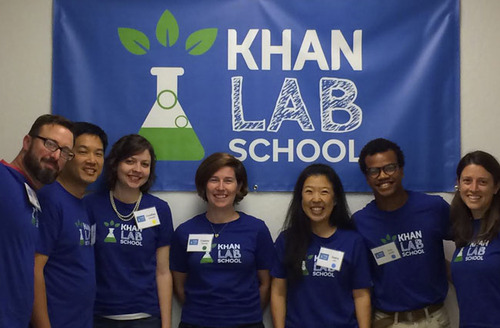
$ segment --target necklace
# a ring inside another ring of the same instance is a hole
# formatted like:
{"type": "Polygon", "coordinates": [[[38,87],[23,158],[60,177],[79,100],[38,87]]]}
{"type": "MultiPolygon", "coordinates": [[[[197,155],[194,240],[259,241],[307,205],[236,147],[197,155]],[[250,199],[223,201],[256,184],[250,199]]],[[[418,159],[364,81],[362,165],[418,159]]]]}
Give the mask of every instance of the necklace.
{"type": "Polygon", "coordinates": [[[213,224],[209,221],[208,221],[214,234],[215,238],[219,237],[220,234],[228,224],[230,222],[225,223],[221,229],[217,232],[215,230],[213,224]]]}
{"type": "Polygon", "coordinates": [[[118,210],[115,203],[112,190],[111,189],[109,193],[110,201],[111,205],[114,211],[119,218],[124,221],[128,221],[132,219],[133,215],[134,212],[138,210],[142,197],[142,192],[140,192],[139,196],[132,211],[128,214],[126,215],[122,215],[118,210]]]}
{"type": "Polygon", "coordinates": [[[236,218],[231,218],[230,221],[226,222],[218,232],[216,232],[214,227],[212,223],[208,218],[206,215],[206,218],[207,220],[210,225],[212,232],[213,230],[214,236],[215,238],[219,237],[222,232],[230,222],[234,221],[240,217],[238,213],[236,213],[236,218]]]}

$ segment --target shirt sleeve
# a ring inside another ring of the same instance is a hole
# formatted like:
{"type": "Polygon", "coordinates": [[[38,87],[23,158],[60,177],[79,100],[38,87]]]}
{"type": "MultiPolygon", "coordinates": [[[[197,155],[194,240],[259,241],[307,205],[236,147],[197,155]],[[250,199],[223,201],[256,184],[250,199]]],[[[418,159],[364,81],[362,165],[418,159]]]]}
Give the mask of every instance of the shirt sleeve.
{"type": "Polygon", "coordinates": [[[353,259],[354,266],[352,272],[352,289],[370,288],[372,285],[371,272],[369,255],[368,251],[363,241],[361,236],[357,236],[353,249],[354,250],[353,259]]]}
{"type": "Polygon", "coordinates": [[[449,205],[443,198],[439,197],[439,208],[441,223],[441,227],[443,234],[443,239],[446,240],[453,240],[453,234],[451,226],[450,211],[450,207],[449,205]]]}
{"type": "Polygon", "coordinates": [[[275,254],[273,263],[271,271],[271,276],[284,279],[286,278],[286,269],[284,265],[285,246],[285,242],[284,233],[282,232],[278,237],[275,243],[275,254]]]}
{"type": "Polygon", "coordinates": [[[170,250],[170,269],[173,271],[184,272],[185,274],[188,270],[188,261],[186,249],[187,245],[187,241],[184,235],[185,235],[182,231],[182,225],[177,228],[173,234],[172,239],[170,250]]]}
{"type": "Polygon", "coordinates": [[[165,246],[171,245],[173,232],[173,227],[171,211],[169,205],[165,201],[160,201],[156,207],[158,215],[160,220],[160,224],[158,227],[159,233],[159,237],[157,240],[157,248],[165,246]]]}
{"type": "Polygon", "coordinates": [[[257,236],[256,255],[256,266],[257,270],[271,270],[274,259],[274,253],[275,251],[271,235],[268,228],[262,220],[261,225],[258,232],[257,236]]]}
{"type": "Polygon", "coordinates": [[[50,256],[56,245],[59,238],[61,227],[61,214],[54,202],[51,201],[46,197],[39,195],[39,200],[43,209],[39,216],[39,222],[38,237],[36,243],[36,252],[45,255],[50,256]]]}

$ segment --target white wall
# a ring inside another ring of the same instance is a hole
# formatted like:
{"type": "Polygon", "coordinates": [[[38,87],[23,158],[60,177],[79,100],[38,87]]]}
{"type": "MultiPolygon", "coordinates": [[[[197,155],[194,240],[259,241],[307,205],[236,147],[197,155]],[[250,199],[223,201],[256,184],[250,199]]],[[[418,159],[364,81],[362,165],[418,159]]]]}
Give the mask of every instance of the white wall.
{"type": "MultiPolygon", "coordinates": [[[[51,66],[51,40],[52,0],[24,0],[20,1],[0,0],[0,106],[2,115],[0,119],[0,157],[10,162],[20,149],[22,140],[35,118],[42,114],[50,112],[51,66]]],[[[461,0],[461,95],[462,153],[477,149],[488,151],[500,159],[500,149],[498,145],[500,124],[500,117],[498,107],[500,87],[500,45],[498,33],[500,29],[500,0],[461,0]]],[[[252,193],[241,203],[241,209],[265,220],[274,236],[281,227],[290,197],[290,193],[252,193]]],[[[158,195],[168,201],[172,208],[175,225],[204,210],[203,204],[193,192],[165,192],[158,195]]],[[[367,194],[348,194],[348,200],[353,212],[363,207],[372,197],[367,194]]],[[[446,304],[452,313],[453,327],[457,327],[457,315],[455,295],[452,289],[446,304]]],[[[174,322],[178,322],[179,310],[177,304],[174,310],[174,322]]],[[[451,200],[452,194],[442,194],[447,201],[451,200]]],[[[452,245],[447,243],[447,253],[452,252],[452,245]]],[[[270,322],[268,314],[265,321],[270,322]]]]}

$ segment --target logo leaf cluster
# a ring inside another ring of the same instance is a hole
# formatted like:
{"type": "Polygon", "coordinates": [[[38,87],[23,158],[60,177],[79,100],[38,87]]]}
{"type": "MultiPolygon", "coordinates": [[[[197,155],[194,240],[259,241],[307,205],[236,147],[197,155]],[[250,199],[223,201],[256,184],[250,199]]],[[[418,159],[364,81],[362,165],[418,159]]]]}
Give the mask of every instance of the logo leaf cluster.
{"type": "MultiPolygon", "coordinates": [[[[191,55],[197,56],[206,53],[213,45],[217,37],[218,28],[204,28],[196,31],[189,35],[185,42],[185,50],[191,55]]],[[[163,13],[157,23],[156,30],[156,39],[163,47],[171,47],[175,45],[179,37],[179,26],[176,19],[172,13],[167,9],[163,13]]],[[[119,27],[118,32],[119,38],[123,46],[131,53],[135,55],[145,55],[150,49],[150,41],[147,35],[140,31],[132,28],[123,27],[119,27]]]]}
{"type": "Polygon", "coordinates": [[[116,224],[112,219],[108,224],[108,222],[104,222],[104,225],[107,227],[112,227],[116,228],[120,226],[120,223],[117,222],[116,224]]]}
{"type": "Polygon", "coordinates": [[[382,238],[381,241],[384,244],[389,243],[395,241],[397,236],[396,235],[392,236],[391,237],[388,233],[385,237],[386,238],[382,238]]]}

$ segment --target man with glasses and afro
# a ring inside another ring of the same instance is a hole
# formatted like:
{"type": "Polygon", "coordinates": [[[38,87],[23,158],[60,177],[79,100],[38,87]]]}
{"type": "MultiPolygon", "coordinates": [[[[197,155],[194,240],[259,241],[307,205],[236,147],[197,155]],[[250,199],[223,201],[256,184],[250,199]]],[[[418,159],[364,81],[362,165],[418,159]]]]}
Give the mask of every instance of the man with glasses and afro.
{"type": "Polygon", "coordinates": [[[62,168],[75,156],[72,151],[73,143],[72,123],[64,118],[59,116],[46,114],[39,117],[34,123],[29,132],[23,139],[22,149],[10,164],[2,160],[0,166],[0,262],[0,327],[19,328],[24,328],[28,327],[32,310],[34,289],[34,264],[35,244],[37,237],[38,215],[41,210],[35,191],[44,185],[54,182],[62,168]]]}
{"type": "Polygon", "coordinates": [[[443,305],[448,289],[443,243],[443,239],[449,239],[449,206],[441,197],[405,190],[402,183],[405,161],[403,153],[398,145],[391,141],[382,138],[378,138],[367,143],[361,151],[359,158],[360,168],[373,192],[375,199],[353,215],[358,232],[362,235],[372,254],[373,282],[373,299],[374,309],[373,328],[404,327],[437,328],[450,326],[448,316],[443,305]]]}

